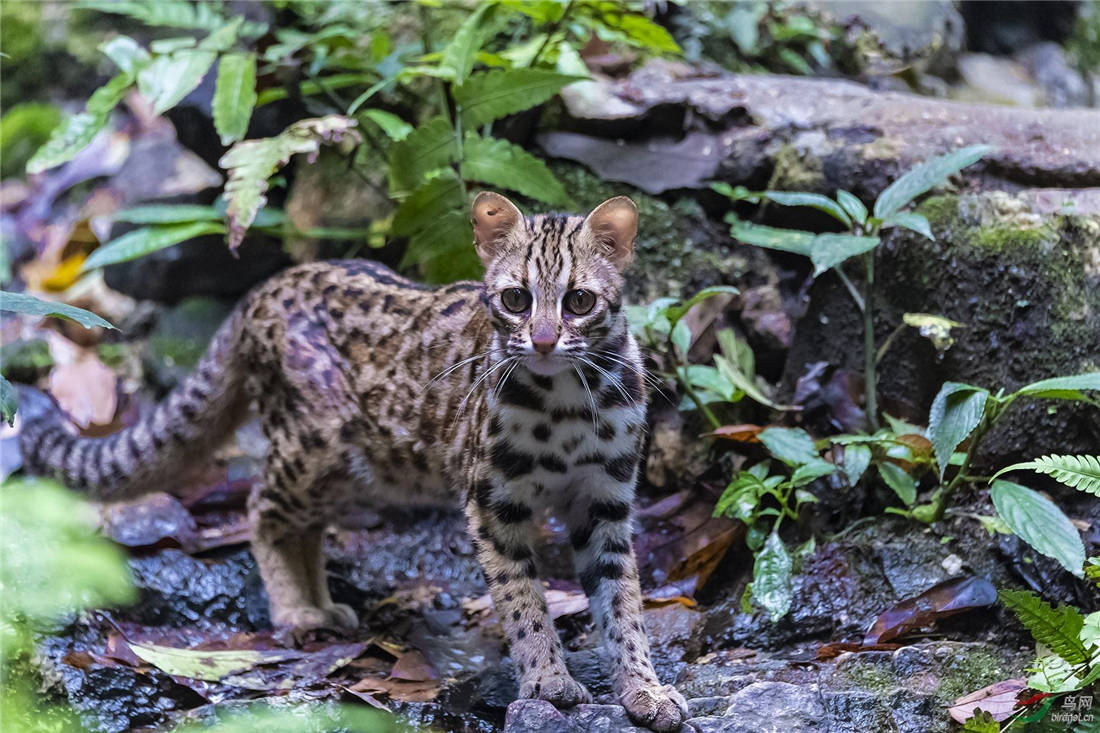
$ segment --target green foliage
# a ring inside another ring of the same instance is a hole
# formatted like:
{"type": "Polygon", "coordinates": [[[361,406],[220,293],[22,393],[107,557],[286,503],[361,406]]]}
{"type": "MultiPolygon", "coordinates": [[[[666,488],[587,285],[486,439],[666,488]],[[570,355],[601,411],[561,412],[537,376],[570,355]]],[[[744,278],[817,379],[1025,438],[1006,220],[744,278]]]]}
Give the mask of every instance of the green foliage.
{"type": "Polygon", "coordinates": [[[999,723],[995,720],[989,712],[979,709],[965,722],[961,730],[964,733],[1000,733],[1001,728],[999,723]]]}
{"type": "Polygon", "coordinates": [[[1088,455],[1048,455],[1028,462],[1018,463],[1001,469],[994,475],[994,479],[1010,471],[1030,469],[1042,474],[1050,475],[1056,480],[1068,486],[1100,497],[1100,457],[1088,455]]]}
{"type": "Polygon", "coordinates": [[[158,227],[145,227],[131,231],[111,241],[97,249],[86,259],[82,266],[82,270],[89,270],[134,259],[202,235],[211,234],[224,234],[227,230],[220,222],[202,221],[172,224],[158,227]]]}
{"type": "Polygon", "coordinates": [[[791,576],[792,562],[785,546],[777,533],[773,531],[768,536],[761,551],[757,553],[754,563],[752,590],[753,599],[763,607],[772,621],[777,621],[789,612],[792,601],[791,576]]]}
{"type": "Polygon", "coordinates": [[[941,479],[946,472],[951,454],[980,424],[985,413],[985,406],[989,393],[985,390],[961,383],[947,382],[942,387],[933,402],[930,413],[929,434],[940,469],[941,479]]]}
{"type": "Polygon", "coordinates": [[[223,145],[227,145],[242,139],[246,134],[252,112],[257,100],[256,86],[256,55],[252,53],[230,53],[222,56],[220,60],[215,92],[212,102],[214,124],[223,145]]]}
{"type": "MultiPolygon", "coordinates": [[[[903,209],[915,199],[990,152],[993,148],[983,145],[974,145],[928,160],[905,173],[883,191],[874,204],[874,216],[868,217],[866,206],[848,191],[837,191],[836,200],[814,193],[765,191],[756,192],[722,183],[711,184],[713,189],[734,201],[762,202],[767,201],[786,206],[807,206],[826,213],[844,226],[850,232],[816,234],[806,231],[783,229],[744,222],[732,213],[727,216],[731,237],[748,244],[795,253],[808,257],[814,265],[814,278],[832,270],[842,280],[863,314],[865,337],[864,370],[868,421],[872,431],[879,429],[876,364],[881,355],[875,347],[873,301],[875,250],[880,243],[881,230],[893,227],[907,228],[929,238],[934,238],[929,223],[923,216],[903,209]],[[856,256],[863,262],[864,286],[862,296],[848,279],[842,265],[856,256]]],[[[949,439],[949,434],[943,433],[941,444],[949,439]]]]}
{"type": "Polygon", "coordinates": [[[1089,660],[1089,650],[1081,639],[1081,633],[1084,626],[1084,617],[1079,611],[1071,606],[1062,605],[1056,609],[1029,591],[1001,590],[999,596],[1003,604],[1012,611],[1037,642],[1041,643],[1070,664],[1082,664],[1089,660]]]}
{"type": "Polygon", "coordinates": [[[520,147],[505,140],[468,134],[464,143],[464,158],[461,162],[460,170],[463,178],[513,190],[532,198],[553,205],[573,206],[572,200],[544,163],[520,147]]]}
{"type": "Polygon", "coordinates": [[[1015,483],[999,479],[992,482],[990,494],[997,512],[1013,532],[1039,552],[1055,559],[1067,570],[1081,578],[1085,555],[1084,546],[1077,530],[1066,516],[1054,503],[1037,492],[1015,483]]]}
{"type": "Polygon", "coordinates": [[[236,711],[221,715],[212,725],[208,722],[195,722],[174,729],[174,733],[321,733],[325,731],[340,730],[375,733],[411,733],[411,729],[380,711],[352,705],[332,705],[312,709],[303,714],[300,710],[269,707],[259,702],[236,711]]]}
{"type": "Polygon", "coordinates": [[[10,426],[14,424],[14,418],[17,412],[18,406],[18,398],[13,385],[4,377],[0,377],[0,418],[10,426]]]}
{"type": "Polygon", "coordinates": [[[584,76],[568,75],[546,70],[517,68],[519,69],[499,69],[475,75],[453,89],[455,101],[461,108],[464,122],[470,126],[480,126],[547,101],[565,86],[576,81],[585,80],[584,76]]]}
{"type": "Polygon", "coordinates": [[[36,102],[25,102],[13,106],[0,117],[0,178],[7,178],[24,169],[27,163],[36,150],[46,143],[50,136],[51,131],[57,127],[61,120],[61,111],[54,105],[36,102]]]}
{"type": "Polygon", "coordinates": [[[0,291],[0,311],[14,312],[32,316],[47,316],[63,318],[78,323],[86,328],[98,327],[110,329],[116,328],[107,321],[91,312],[86,310],[65,304],[48,301],[23,293],[16,293],[0,291]]]}

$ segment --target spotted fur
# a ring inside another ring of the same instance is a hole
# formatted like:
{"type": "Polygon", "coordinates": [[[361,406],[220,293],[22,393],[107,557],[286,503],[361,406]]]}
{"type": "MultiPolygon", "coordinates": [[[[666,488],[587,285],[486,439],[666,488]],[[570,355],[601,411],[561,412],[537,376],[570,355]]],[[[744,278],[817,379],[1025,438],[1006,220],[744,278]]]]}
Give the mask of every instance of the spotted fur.
{"type": "Polygon", "coordinates": [[[579,578],[607,648],[614,688],[633,719],[658,730],[675,730],[687,715],[684,700],[673,688],[661,685],[650,662],[632,542],[632,503],[645,423],[646,396],[641,359],[621,309],[621,270],[630,260],[636,227],[636,211],[629,199],[611,199],[586,218],[553,214],[524,219],[510,202],[492,193],[475,199],[473,218],[477,250],[486,266],[485,280],[431,288],[400,277],[379,264],[363,261],[320,262],[294,267],[253,291],[224,324],[193,375],[136,425],[106,438],[78,438],[41,395],[24,397],[23,451],[28,468],[53,474],[101,499],[116,500],[170,487],[241,420],[249,403],[256,401],[269,448],[263,483],[249,498],[253,550],[268,590],[274,623],[296,629],[356,626],[354,610],[331,601],[323,568],[321,530],[364,507],[388,503],[439,504],[461,495],[478,555],[520,676],[520,694],[567,706],[592,699],[566,669],[562,647],[546,609],[531,541],[545,509],[567,521],[579,578]]]}

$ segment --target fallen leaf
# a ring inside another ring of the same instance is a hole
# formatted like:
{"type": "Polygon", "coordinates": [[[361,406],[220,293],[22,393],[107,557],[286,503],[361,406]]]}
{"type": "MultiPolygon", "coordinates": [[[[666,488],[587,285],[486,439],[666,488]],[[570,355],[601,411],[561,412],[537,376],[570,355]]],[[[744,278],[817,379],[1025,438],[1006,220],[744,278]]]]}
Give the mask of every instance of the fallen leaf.
{"type": "Polygon", "coordinates": [[[243,688],[261,691],[289,690],[301,684],[314,684],[347,665],[364,652],[367,646],[366,642],[328,645],[316,650],[307,652],[296,658],[261,662],[240,673],[227,675],[219,679],[221,683],[243,688]]]}
{"type": "Polygon", "coordinates": [[[997,601],[997,591],[987,579],[970,576],[941,582],[918,596],[903,601],[878,616],[863,640],[864,645],[883,643],[908,632],[932,625],[938,619],[965,611],[994,605],[997,601]]]}
{"type": "Polygon", "coordinates": [[[127,644],[134,654],[143,661],[171,675],[209,681],[219,681],[232,674],[245,671],[260,665],[284,662],[301,658],[306,653],[298,650],[257,650],[247,649],[225,650],[204,650],[170,647],[127,640],[127,644]]]}
{"type": "Polygon", "coordinates": [[[843,653],[849,652],[853,653],[875,651],[893,651],[902,648],[903,644],[887,643],[865,645],[860,643],[836,642],[820,645],[816,652],[816,659],[821,660],[827,660],[835,658],[839,656],[843,653]]]}
{"type": "Polygon", "coordinates": [[[439,675],[432,667],[423,653],[417,650],[410,650],[400,656],[394,665],[390,674],[391,678],[412,681],[426,681],[439,679],[439,675]]]}
{"type": "Polygon", "coordinates": [[[742,443],[759,443],[758,434],[764,430],[762,426],[751,424],[739,424],[737,425],[725,425],[717,428],[713,431],[703,435],[720,438],[742,443]]]}
{"type": "Polygon", "coordinates": [[[438,682],[432,681],[408,681],[382,678],[378,677],[364,677],[348,688],[351,693],[382,694],[388,695],[393,700],[404,702],[428,702],[436,698],[439,692],[438,682]]]}
{"type": "Polygon", "coordinates": [[[110,423],[114,417],[117,406],[116,382],[117,378],[113,371],[104,365],[97,356],[89,352],[72,362],[56,366],[50,374],[49,389],[54,398],[75,424],[82,428],[110,423]]]}
{"type": "Polygon", "coordinates": [[[551,620],[580,613],[588,610],[588,599],[582,591],[573,591],[550,589],[545,594],[548,610],[551,620]]]}
{"type": "Polygon", "coordinates": [[[359,700],[366,703],[371,706],[386,712],[392,712],[391,708],[382,703],[369,693],[363,690],[357,690],[342,685],[338,685],[339,689],[359,700]]]}
{"type": "Polygon", "coordinates": [[[957,699],[948,709],[949,714],[956,722],[963,723],[979,709],[986,711],[998,722],[1005,720],[1015,711],[1018,696],[1027,686],[1027,680],[1023,678],[1000,681],[957,699]]]}

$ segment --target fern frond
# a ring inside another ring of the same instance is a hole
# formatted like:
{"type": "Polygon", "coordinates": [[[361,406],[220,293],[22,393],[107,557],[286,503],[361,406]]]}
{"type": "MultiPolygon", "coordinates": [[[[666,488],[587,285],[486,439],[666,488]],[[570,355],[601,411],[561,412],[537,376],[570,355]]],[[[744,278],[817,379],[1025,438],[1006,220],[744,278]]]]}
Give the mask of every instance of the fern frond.
{"type": "Polygon", "coordinates": [[[1089,657],[1088,652],[1080,638],[1080,634],[1084,624],[1084,616],[1072,606],[1062,605],[1056,609],[1029,591],[1002,590],[998,592],[1002,603],[1013,612],[1037,642],[1041,643],[1072,665],[1086,663],[1089,657]]]}
{"type": "Polygon", "coordinates": [[[1007,472],[1026,469],[1033,470],[1039,473],[1049,475],[1062,484],[1100,497],[1100,457],[1091,455],[1055,455],[1051,454],[1026,462],[1015,464],[1000,470],[993,478],[996,478],[1007,472]]]}

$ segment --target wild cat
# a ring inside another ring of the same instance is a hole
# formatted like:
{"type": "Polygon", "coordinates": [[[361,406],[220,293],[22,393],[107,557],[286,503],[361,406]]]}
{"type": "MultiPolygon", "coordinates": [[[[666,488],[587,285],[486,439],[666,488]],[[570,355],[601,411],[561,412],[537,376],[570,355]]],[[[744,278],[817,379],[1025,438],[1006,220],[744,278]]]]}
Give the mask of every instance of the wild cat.
{"type": "Polygon", "coordinates": [[[28,469],[53,475],[101,500],[118,500],[172,487],[242,421],[251,402],[256,402],[269,449],[262,481],[249,498],[252,548],[268,592],[273,624],[298,631],[323,627],[356,628],[356,613],[330,598],[323,564],[322,531],[365,506],[464,502],[468,527],[520,675],[519,695],[564,707],[592,700],[588,691],[571,677],[542,593],[531,543],[536,519],[545,508],[566,520],[580,580],[610,658],[613,689],[633,720],[659,731],[675,730],[688,715],[683,696],[655,676],[642,620],[638,573],[631,543],[632,503],[645,426],[646,400],[642,360],[621,308],[622,272],[633,257],[637,209],[627,197],[610,198],[586,217],[550,214],[527,218],[505,197],[485,191],[471,205],[475,248],[486,269],[484,280],[429,288],[369,261],[322,261],[291,268],[251,292],[220,329],[194,373],[136,425],[105,438],[78,438],[47,397],[23,390],[22,448],[28,469]]]}

